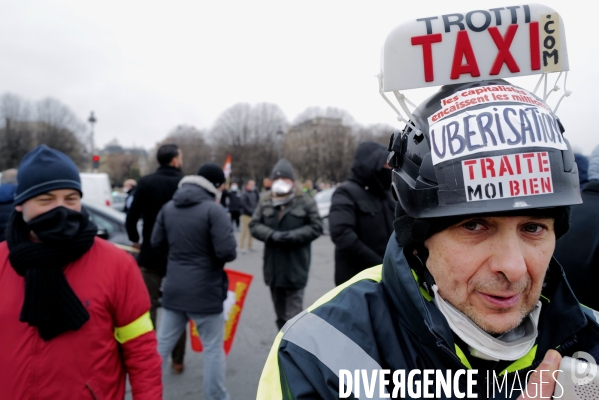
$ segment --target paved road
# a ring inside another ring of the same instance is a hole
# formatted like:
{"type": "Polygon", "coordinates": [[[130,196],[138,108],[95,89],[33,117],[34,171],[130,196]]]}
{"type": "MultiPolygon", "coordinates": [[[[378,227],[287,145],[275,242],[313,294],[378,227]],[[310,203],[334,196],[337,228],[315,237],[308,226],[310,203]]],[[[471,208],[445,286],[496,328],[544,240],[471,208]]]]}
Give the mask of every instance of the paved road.
{"type": "MultiPolygon", "coordinates": [[[[270,297],[270,292],[263,282],[262,275],[262,259],[263,243],[254,241],[254,251],[246,254],[239,254],[237,259],[226,267],[254,275],[254,279],[247,295],[243,312],[241,316],[234,343],[227,360],[227,377],[226,384],[232,400],[242,400],[255,399],[260,374],[277,331],[274,311],[270,297]]],[[[312,243],[312,261],[308,284],[306,290],[304,308],[308,306],[333,287],[334,257],[334,246],[328,236],[323,236],[312,243]]],[[[202,389],[202,353],[196,353],[191,350],[188,340],[188,349],[185,360],[185,371],[179,375],[173,374],[170,370],[164,375],[165,400],[204,400],[202,389]]],[[[128,394],[127,399],[132,398],[128,394]]]]}

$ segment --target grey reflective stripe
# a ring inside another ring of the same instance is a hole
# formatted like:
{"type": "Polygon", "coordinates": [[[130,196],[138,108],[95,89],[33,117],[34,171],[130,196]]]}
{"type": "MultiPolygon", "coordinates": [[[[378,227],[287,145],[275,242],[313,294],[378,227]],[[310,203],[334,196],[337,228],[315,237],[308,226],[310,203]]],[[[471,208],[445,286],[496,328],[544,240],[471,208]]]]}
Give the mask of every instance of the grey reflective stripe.
{"type": "Polygon", "coordinates": [[[580,304],[582,310],[588,317],[592,317],[593,318],[595,322],[599,324],[599,312],[593,309],[582,304],[580,304]]]}
{"type": "MultiPolygon", "coordinates": [[[[340,331],[318,316],[312,313],[305,311],[286,323],[283,329],[284,335],[281,339],[292,343],[313,355],[339,377],[339,370],[344,369],[349,370],[353,378],[354,370],[366,370],[369,382],[374,369],[378,371],[374,385],[373,399],[380,399],[379,384],[379,374],[382,368],[375,360],[358,345],[340,331]]],[[[360,397],[366,399],[363,379],[360,379],[360,397]]],[[[387,380],[391,380],[391,376],[387,375],[387,380]]],[[[383,392],[387,393],[385,387],[383,392]]]]}

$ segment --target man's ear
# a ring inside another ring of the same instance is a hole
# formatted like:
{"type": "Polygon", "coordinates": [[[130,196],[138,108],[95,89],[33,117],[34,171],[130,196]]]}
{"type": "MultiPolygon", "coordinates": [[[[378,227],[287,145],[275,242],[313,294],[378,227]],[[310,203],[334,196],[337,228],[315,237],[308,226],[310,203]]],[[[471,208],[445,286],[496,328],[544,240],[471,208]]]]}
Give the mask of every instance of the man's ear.
{"type": "Polygon", "coordinates": [[[23,210],[23,206],[21,205],[17,205],[16,204],[15,209],[18,212],[22,212],[23,210]]]}

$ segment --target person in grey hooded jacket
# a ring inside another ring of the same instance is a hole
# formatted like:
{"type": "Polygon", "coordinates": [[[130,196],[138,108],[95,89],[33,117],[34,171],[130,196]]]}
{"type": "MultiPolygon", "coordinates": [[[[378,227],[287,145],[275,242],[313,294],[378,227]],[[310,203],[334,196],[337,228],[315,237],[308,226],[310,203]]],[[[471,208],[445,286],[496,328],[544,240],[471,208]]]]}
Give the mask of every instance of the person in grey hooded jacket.
{"type": "Polygon", "coordinates": [[[224,173],[217,164],[207,163],[199,167],[198,176],[186,176],[181,180],[172,200],[165,204],[158,215],[152,234],[152,246],[160,248],[168,248],[168,262],[162,300],[163,318],[158,330],[158,350],[163,359],[163,366],[179,337],[184,330],[189,319],[195,322],[204,346],[204,389],[205,397],[211,399],[230,399],[224,385],[226,367],[223,347],[224,323],[223,301],[227,298],[228,279],[224,269],[225,263],[232,261],[236,258],[236,243],[230,222],[225,210],[216,200],[220,195],[220,189],[225,181],[224,173]]]}

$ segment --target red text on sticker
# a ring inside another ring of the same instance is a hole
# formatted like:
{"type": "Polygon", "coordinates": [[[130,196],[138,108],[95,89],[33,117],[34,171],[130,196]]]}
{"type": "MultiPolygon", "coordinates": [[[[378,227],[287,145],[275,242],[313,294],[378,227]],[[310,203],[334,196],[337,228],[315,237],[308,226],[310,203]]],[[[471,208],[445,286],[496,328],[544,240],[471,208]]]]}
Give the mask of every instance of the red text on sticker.
{"type": "Polygon", "coordinates": [[[473,159],[462,161],[462,165],[465,193],[467,201],[478,201],[553,193],[553,184],[551,176],[549,157],[548,152],[530,152],[473,159]]]}

